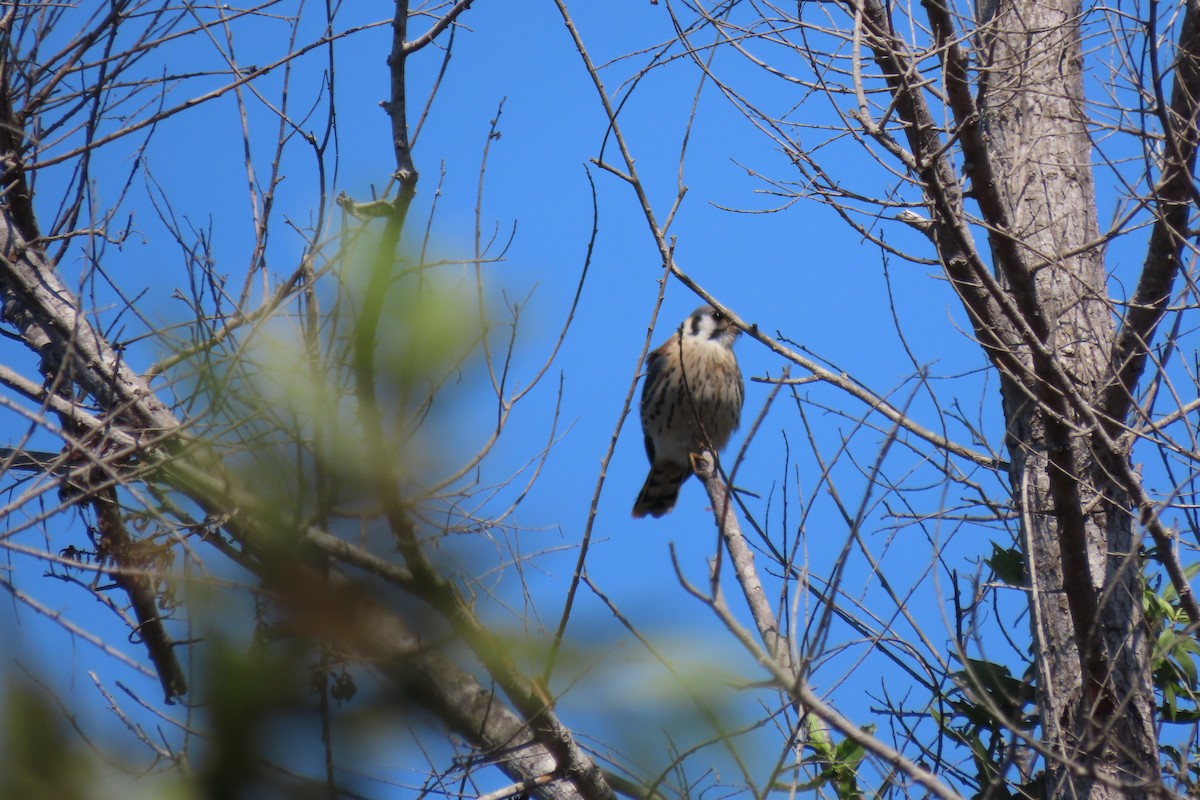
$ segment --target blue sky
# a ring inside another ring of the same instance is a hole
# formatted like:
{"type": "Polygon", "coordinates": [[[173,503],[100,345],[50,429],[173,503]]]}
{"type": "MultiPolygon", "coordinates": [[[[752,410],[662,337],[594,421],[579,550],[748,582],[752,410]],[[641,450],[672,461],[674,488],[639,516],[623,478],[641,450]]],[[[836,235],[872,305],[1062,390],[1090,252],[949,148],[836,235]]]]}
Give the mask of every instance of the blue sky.
{"type": "MultiPolygon", "coordinates": [[[[545,446],[562,379],[557,438],[541,473],[513,519],[522,532],[498,531],[445,543],[444,550],[473,565],[541,551],[521,572],[505,569],[487,583],[516,613],[485,603],[480,612],[493,624],[540,647],[558,620],[603,457],[633,380],[664,270],[630,186],[593,165],[606,132],[601,106],[553,3],[477,3],[461,20],[452,59],[414,153],[422,177],[411,225],[420,230],[440,184],[430,250],[439,259],[470,258],[482,149],[503,102],[488,158],[480,213],[485,234],[516,232],[502,262],[487,267],[487,293],[497,317],[505,294],[524,306],[513,371],[517,384],[528,382],[552,348],[580,276],[593,223],[589,167],[598,197],[598,234],[576,318],[550,372],[517,410],[480,479],[486,484],[519,470],[545,446]]],[[[732,213],[724,207],[759,212],[784,205],[751,170],[784,181],[800,180],[785,156],[708,85],[703,88],[682,171],[688,192],[672,227],[678,262],[693,278],[747,321],[786,337],[937,429],[937,411],[912,375],[925,368],[944,411],[952,401],[1000,447],[999,392],[950,289],[933,268],[886,256],[815,201],[802,198],[776,213],[732,213]]],[[[630,520],[629,509],[647,470],[635,409],[624,425],[606,476],[587,565],[591,578],[631,620],[699,679],[741,670],[748,680],[762,679],[720,624],[678,586],[668,553],[675,545],[684,574],[701,583],[716,543],[701,486],[690,481],[675,512],[661,520],[630,520]]],[[[170,296],[187,283],[180,253],[141,194],[148,175],[163,186],[178,218],[212,233],[213,256],[235,292],[243,280],[251,231],[238,111],[229,96],[162,122],[146,152],[126,204],[136,232],[104,265],[155,320],[182,320],[185,310],[170,296]]],[[[883,471],[910,486],[933,486],[913,494],[914,508],[870,506],[864,540],[936,649],[950,648],[948,568],[968,582],[995,541],[1008,545],[996,527],[947,522],[897,526],[890,512],[923,514],[962,501],[956,486],[945,496],[921,456],[898,444],[891,448],[883,471]],[[929,565],[943,546],[948,567],[929,565]]],[[[737,480],[760,515],[771,497],[770,537],[778,543],[802,530],[808,566],[816,576],[830,575],[849,533],[824,487],[795,401],[783,391],[754,441],[737,480]],[[788,527],[780,523],[783,492],[788,493],[788,527]]],[[[633,719],[656,742],[662,676],[596,597],[584,589],[567,637],[582,656],[561,671],[562,713],[568,725],[620,737],[633,719]]],[[[388,27],[377,27],[339,43],[336,55],[339,166],[330,190],[366,201],[394,169],[387,120],[377,104],[387,95],[388,27]]],[[[660,220],[676,194],[685,121],[699,82],[695,68],[679,61],[648,72],[621,113],[621,125],[660,220]]],[[[844,441],[851,452],[833,468],[837,489],[853,514],[867,490],[866,476],[887,432],[858,427],[866,408],[832,389],[814,383],[798,388],[820,455],[830,460],[844,441]]],[[[572,9],[593,60],[602,64],[673,36],[664,6],[620,0],[572,9]]],[[[909,683],[840,626],[831,641],[852,643],[818,666],[813,679],[851,719],[866,724],[881,687],[903,694],[909,683]]],[[[435,455],[450,467],[486,436],[496,410],[485,383],[469,366],[430,437],[446,450],[435,455]]],[[[104,681],[128,680],[124,669],[21,614],[21,630],[42,663],[53,663],[70,692],[95,697],[82,675],[94,667],[104,681]]],[[[311,153],[297,138],[285,152],[276,215],[304,227],[319,203],[311,153]]],[[[752,377],[780,375],[782,361],[745,337],[737,350],[747,380],[746,423],[729,448],[735,452],[770,391],[752,377]]],[[[144,71],[219,68],[212,42],[197,34],[150,57],[144,71]]],[[[242,64],[270,62],[287,46],[278,20],[260,20],[240,29],[236,52],[242,64]]],[[[881,173],[851,142],[832,142],[823,152],[847,183],[879,187],[881,173]]],[[[896,614],[861,555],[846,564],[846,592],[888,619],[896,614]]],[[[107,150],[95,175],[100,202],[113,197],[134,167],[132,138],[107,150]]],[[[261,177],[268,170],[278,122],[271,111],[247,94],[255,167],[261,177]]],[[[799,100],[794,86],[765,81],[723,52],[713,68],[744,78],[781,114],[799,100]]],[[[289,101],[295,115],[321,97],[322,53],[296,63],[289,101]]],[[[699,302],[688,289],[671,281],[651,344],[659,344],[699,302]]],[[[302,250],[301,238],[277,223],[267,258],[274,278],[290,273],[302,250]]],[[[410,62],[413,119],[440,64],[440,50],[431,47],[410,62]]],[[[82,594],[64,592],[49,599],[120,643],[125,640],[82,594]]],[[[604,68],[605,85],[612,92],[648,62],[634,55],[604,68]]],[[[929,258],[933,249],[899,223],[886,223],[887,241],[929,258]]],[[[339,24],[348,27],[385,10],[385,4],[352,4],[339,24]]],[[[809,123],[831,118],[827,101],[813,96],[798,113],[809,123]]],[[[143,368],[164,353],[146,342],[129,353],[143,368]]],[[[474,280],[468,267],[444,267],[447,281],[474,280]]],[[[175,99],[204,90],[207,80],[181,83],[175,99]]],[[[44,176],[46,199],[68,168],[44,176]]],[[[972,445],[963,426],[951,423],[944,433],[972,445]]],[[[1014,663],[999,642],[988,655],[1014,663]]],[[[321,109],[302,128],[320,131],[321,109]]],[[[316,13],[300,39],[320,31],[316,13]]],[[[611,139],[605,158],[619,164],[611,139]]],[[[266,97],[278,76],[261,83],[266,97]]],[[[977,474],[994,492],[996,479],[977,474]]]]}

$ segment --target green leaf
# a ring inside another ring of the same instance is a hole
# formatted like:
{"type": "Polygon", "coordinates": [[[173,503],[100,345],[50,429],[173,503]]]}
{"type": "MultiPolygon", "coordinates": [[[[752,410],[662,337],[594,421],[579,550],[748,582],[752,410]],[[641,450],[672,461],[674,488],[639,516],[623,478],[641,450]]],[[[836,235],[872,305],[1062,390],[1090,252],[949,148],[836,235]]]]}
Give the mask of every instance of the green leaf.
{"type": "MultiPolygon", "coordinates": [[[[1162,596],[1168,603],[1175,604],[1178,600],[1178,593],[1173,583],[1168,582],[1162,592],[1162,596]]],[[[1189,565],[1183,569],[1184,575],[1189,581],[1195,577],[1200,568],[1200,561],[1189,565]]]]}
{"type": "Polygon", "coordinates": [[[1172,657],[1173,662],[1185,678],[1188,686],[1191,687],[1196,687],[1198,678],[1196,665],[1191,655],[1181,647],[1176,647],[1172,657]]]}
{"type": "Polygon", "coordinates": [[[790,792],[794,789],[797,792],[802,792],[815,791],[830,781],[832,777],[828,770],[822,772],[811,780],[801,783],[793,785],[780,784],[776,786],[777,790],[790,792]]]}
{"type": "Polygon", "coordinates": [[[1002,582],[1012,586],[1023,586],[1027,583],[1023,554],[1015,548],[1002,548],[993,541],[993,553],[991,557],[984,559],[984,563],[988,564],[996,578],[1002,582]]]}
{"type": "Polygon", "coordinates": [[[1162,687],[1163,695],[1163,699],[1162,710],[1164,719],[1168,721],[1176,721],[1176,712],[1177,710],[1175,701],[1176,697],[1174,687],[1169,683],[1162,687]]]}
{"type": "Polygon", "coordinates": [[[1005,728],[1005,719],[1015,719],[1020,717],[1022,708],[1033,700],[1033,689],[1027,680],[1014,677],[1008,667],[988,661],[968,659],[964,670],[954,673],[952,677],[969,687],[978,696],[986,695],[1000,712],[1002,718],[998,718],[985,704],[969,702],[965,706],[956,708],[961,713],[976,724],[991,729],[1005,728]]]}

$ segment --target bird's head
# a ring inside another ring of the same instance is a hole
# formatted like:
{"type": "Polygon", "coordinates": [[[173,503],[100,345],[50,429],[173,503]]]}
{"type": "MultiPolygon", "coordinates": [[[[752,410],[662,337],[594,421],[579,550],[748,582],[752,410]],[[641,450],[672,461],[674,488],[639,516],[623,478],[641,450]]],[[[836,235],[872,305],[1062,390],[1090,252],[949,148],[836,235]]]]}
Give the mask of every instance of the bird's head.
{"type": "Polygon", "coordinates": [[[690,316],[683,326],[683,336],[692,337],[721,344],[731,348],[741,331],[732,325],[726,316],[709,305],[698,307],[690,316]]]}

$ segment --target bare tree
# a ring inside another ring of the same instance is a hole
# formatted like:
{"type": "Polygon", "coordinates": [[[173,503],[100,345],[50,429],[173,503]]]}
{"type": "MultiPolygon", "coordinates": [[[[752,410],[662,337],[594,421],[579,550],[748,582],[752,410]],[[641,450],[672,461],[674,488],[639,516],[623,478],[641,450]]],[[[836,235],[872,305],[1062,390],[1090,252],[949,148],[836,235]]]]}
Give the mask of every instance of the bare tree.
{"type": "MultiPolygon", "coordinates": [[[[198,777],[211,796],[232,796],[265,779],[250,731],[256,715],[295,699],[271,690],[293,682],[274,661],[253,702],[221,695],[232,666],[200,668],[206,625],[185,613],[199,585],[218,578],[253,591],[259,643],[293,642],[319,696],[327,791],[341,794],[331,737],[335,704],[356,694],[355,665],[370,665],[396,695],[420,704],[478,753],[466,765],[497,766],[521,786],[547,797],[611,797],[597,765],[559,721],[546,688],[518,670],[506,644],[486,627],[471,605],[472,583],[450,577],[428,548],[462,530],[506,527],[520,495],[478,517],[476,508],[506,488],[480,484],[478,473],[516,405],[546,369],[514,386],[508,371],[512,342],[486,330],[515,328],[519,311],[498,327],[483,304],[483,274],[498,252],[485,246],[449,266],[476,276],[478,291],[452,291],[412,216],[418,174],[411,149],[420,129],[406,92],[407,62],[439,47],[447,60],[452,29],[470,1],[435,5],[416,12],[400,1],[392,18],[344,24],[335,4],[265,3],[245,8],[123,1],[100,5],[6,3],[2,24],[3,277],[4,323],[25,352],[9,356],[35,377],[5,367],[6,406],[29,430],[5,451],[9,478],[5,547],[94,595],[123,619],[170,706],[185,701],[187,715],[162,718],[188,735],[199,722],[195,709],[211,707],[213,744],[198,777]],[[214,238],[177,207],[181,200],[156,182],[153,151],[162,130],[196,109],[220,103],[238,115],[253,235],[240,284],[214,269],[214,238]],[[330,220],[339,162],[335,55],[346,41],[391,26],[389,117],[396,161],[382,198],[362,202],[340,195],[341,222],[330,220]],[[406,459],[419,459],[433,401],[479,346],[493,391],[495,426],[478,451],[430,481],[406,472],[406,459]],[[138,184],[183,257],[188,289],[176,292],[191,318],[167,327],[113,278],[122,248],[146,232],[123,211],[138,184]],[[280,212],[277,192],[288,165],[306,164],[314,213],[302,226],[280,212]],[[126,356],[143,336],[170,347],[169,355],[139,371],[126,356]],[[465,670],[432,643],[447,637],[466,643],[486,678],[465,670]],[[381,600],[384,587],[402,590],[424,603],[425,612],[404,615],[381,600]],[[111,193],[112,162],[130,157],[125,186],[100,203],[97,180],[111,193]],[[266,266],[281,257],[280,237],[301,244],[301,255],[279,273],[266,266]],[[203,41],[212,57],[172,61],[177,42],[203,41]],[[206,676],[197,691],[184,663],[206,676]],[[50,533],[64,523],[75,535],[50,533]]],[[[159,761],[186,775],[193,761],[189,735],[160,738],[134,723],[101,685],[114,708],[159,761]]],[[[19,580],[4,584],[29,610],[46,613],[48,606],[19,580]]],[[[294,765],[276,763],[285,780],[314,781],[311,769],[287,778],[294,765]]],[[[67,631],[118,653],[67,620],[67,631]]]]}
{"type": "MultiPolygon", "coordinates": [[[[650,69],[683,56],[788,157],[799,178],[770,179],[770,189],[786,198],[820,202],[887,251],[920,263],[936,262],[961,301],[975,339],[1000,377],[1005,425],[1010,500],[993,502],[1015,515],[1036,671],[1037,713],[1034,727],[1021,718],[1016,696],[998,702],[993,679],[966,669],[968,692],[1014,738],[995,775],[979,769],[980,792],[1005,794],[1003,772],[1020,764],[1014,750],[1034,753],[1045,774],[1023,788],[1053,797],[1150,796],[1164,792],[1155,682],[1178,635],[1146,621],[1142,534],[1150,533],[1153,557],[1172,584],[1175,612],[1190,632],[1200,619],[1171,527],[1187,507],[1178,475],[1172,491],[1152,497],[1131,459],[1135,446],[1180,454],[1187,475],[1194,471],[1190,429],[1183,424],[1194,404],[1172,389],[1173,408],[1161,409],[1183,315],[1193,304],[1190,271],[1198,113],[1196,10],[1191,4],[1155,6],[1143,18],[1074,3],[1008,1],[982,4],[971,14],[941,2],[898,5],[855,0],[831,5],[666,4],[678,36],[654,54],[650,69]],[[1132,293],[1114,297],[1106,253],[1114,240],[1137,237],[1145,255],[1132,293]],[[876,186],[851,185],[863,172],[821,155],[830,142],[850,136],[861,146],[859,159],[878,163],[876,186]],[[898,250],[887,235],[889,218],[924,233],[930,248],[898,250]],[[1096,174],[1121,202],[1110,229],[1100,231],[1096,174]],[[760,69],[763,81],[711,67],[718,51],[760,69]],[[780,80],[793,91],[781,100],[763,86],[780,80]],[[1163,338],[1158,331],[1168,313],[1176,315],[1174,331],[1163,338]],[[1122,145],[1140,154],[1131,162],[1120,155],[1122,145]],[[1097,73],[1105,63],[1111,70],[1106,84],[1097,73]]],[[[820,380],[853,394],[898,426],[961,460],[987,463],[967,447],[931,435],[927,426],[861,386],[747,325],[750,334],[820,380]]],[[[686,284],[695,285],[672,257],[666,230],[646,202],[630,153],[622,146],[611,169],[635,186],[667,267],[686,284]]],[[[829,713],[810,702],[802,675],[790,693],[818,717],[829,713]]],[[[612,125],[617,128],[616,102],[604,97],[612,125]]],[[[776,673],[785,689],[793,678],[776,673]]]]}
{"type": "MultiPolygon", "coordinates": [[[[488,271],[507,246],[480,215],[467,255],[439,253],[431,232],[440,194],[415,149],[472,2],[397,3],[388,19],[355,19],[362,9],[270,0],[246,8],[120,0],[102,5],[7,3],[0,24],[0,293],[5,334],[5,547],[14,568],[0,581],[22,613],[37,615],[161,686],[162,701],[92,675],[98,692],[162,774],[223,798],[276,784],[298,793],[370,794],[337,743],[364,706],[385,715],[389,728],[419,727],[408,746],[429,761],[401,791],[462,796],[587,798],[824,792],[835,796],[1134,797],[1190,792],[1197,783],[1196,734],[1164,735],[1162,721],[1195,723],[1197,608],[1175,530],[1198,530],[1189,501],[1195,470],[1196,373],[1189,365],[1200,42],[1193,5],[1088,12],[1076,3],[1006,0],[964,12],[936,0],[908,7],[863,0],[785,8],[755,3],[657,4],[644,10],[675,33],[602,68],[565,0],[554,3],[609,124],[593,164],[634,197],[668,276],[725,310],[776,365],[740,452],[695,459],[720,535],[702,580],[674,549],[662,569],[706,615],[705,642],[729,638],[752,657],[743,676],[704,692],[647,627],[588,573],[600,499],[638,380],[634,368],[567,576],[547,630],[529,616],[522,642],[505,634],[489,573],[524,568],[517,513],[558,435],[556,415],[516,476],[491,477],[511,415],[553,366],[582,293],[582,277],[543,363],[518,378],[514,364],[522,303],[492,304],[488,271]],[[676,260],[672,226],[683,203],[687,139],[707,125],[698,97],[713,86],[786,157],[788,176],[763,179],[787,205],[819,204],[837,214],[883,255],[939,267],[1001,389],[1005,439],[1001,448],[914,362],[912,383],[942,410],[926,420],[905,393],[877,391],[719,302],[676,260]],[[683,693],[701,724],[682,742],[669,730],[646,759],[620,718],[602,724],[576,701],[589,668],[569,667],[581,596],[596,598],[683,693]],[[221,238],[158,173],[197,120],[219,110],[237,120],[238,148],[212,152],[212,169],[237,163],[250,223],[233,273],[221,238]],[[677,196],[656,208],[620,112],[650,72],[683,61],[695,66],[696,101],[681,137],[677,196]],[[340,191],[344,102],[339,53],[367,41],[379,47],[392,160],[371,197],[340,191]],[[965,597],[935,538],[911,585],[872,548],[870,525],[921,527],[928,521],[995,536],[987,571],[965,597]],[[766,421],[786,414],[789,445],[807,437],[817,484],[800,492],[786,462],[781,487],[732,492],[766,421]],[[492,421],[471,453],[441,453],[438,415],[464,373],[478,377],[492,421]],[[252,735],[256,726],[292,713],[312,713],[321,763],[270,751],[252,735]],[[154,236],[174,241],[182,269],[162,283],[118,278],[136,241],[154,236]],[[954,640],[948,648],[914,609],[939,569],[952,579],[954,640]],[[806,524],[818,503],[828,503],[842,545],[825,574],[808,562],[806,524]],[[884,668],[907,687],[863,712],[854,680],[884,668]],[[1110,250],[1136,242],[1144,256],[1131,293],[1119,296],[1110,250]],[[55,611],[64,590],[98,600],[109,616],[89,626],[55,611]],[[1139,447],[1161,461],[1170,490],[1150,492],[1132,458],[1139,447]],[[830,452],[814,431],[814,407],[853,430],[830,452]],[[286,208],[289,174],[310,179],[311,204],[286,208]],[[825,159],[845,139],[870,170],[825,159]],[[171,324],[155,308],[163,295],[187,312],[171,324]],[[847,573],[865,568],[872,593],[849,591],[847,573]],[[461,540],[495,549],[494,564],[458,549],[461,540]],[[1113,223],[1102,231],[1098,197],[1117,198],[1113,223]],[[898,479],[891,470],[897,450],[919,463],[898,479]],[[718,69],[731,54],[760,74],[718,69]],[[1028,638],[1010,629],[1027,614],[1028,638]]],[[[86,796],[49,769],[30,784],[86,796]]],[[[93,750],[110,757],[94,732],[63,708],[93,750]]],[[[483,144],[479,198],[498,122],[483,144]]],[[[41,711],[12,717],[31,732],[41,711]]]]}

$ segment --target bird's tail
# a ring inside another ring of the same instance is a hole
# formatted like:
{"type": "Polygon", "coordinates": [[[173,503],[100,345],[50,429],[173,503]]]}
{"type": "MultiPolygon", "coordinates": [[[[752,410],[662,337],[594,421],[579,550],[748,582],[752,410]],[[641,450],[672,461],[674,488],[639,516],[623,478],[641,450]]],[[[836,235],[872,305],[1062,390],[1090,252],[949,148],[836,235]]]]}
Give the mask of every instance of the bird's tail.
{"type": "Polygon", "coordinates": [[[634,505],[632,512],[633,517],[640,518],[649,515],[657,518],[663,516],[674,508],[682,485],[691,474],[690,468],[685,465],[673,463],[655,463],[652,467],[634,505]]]}

